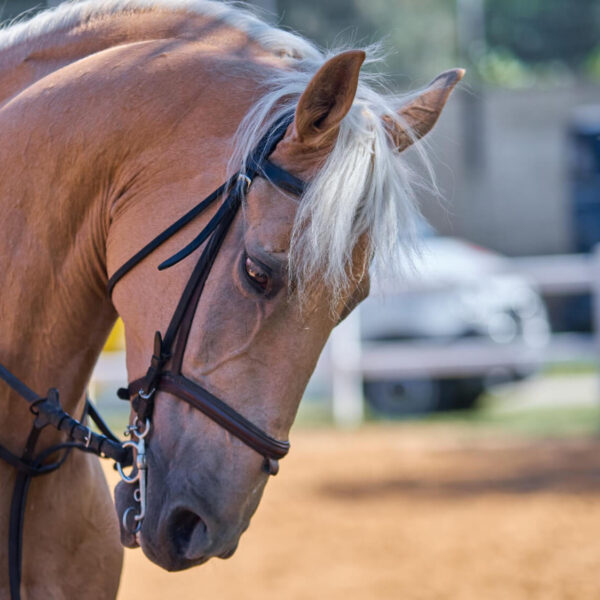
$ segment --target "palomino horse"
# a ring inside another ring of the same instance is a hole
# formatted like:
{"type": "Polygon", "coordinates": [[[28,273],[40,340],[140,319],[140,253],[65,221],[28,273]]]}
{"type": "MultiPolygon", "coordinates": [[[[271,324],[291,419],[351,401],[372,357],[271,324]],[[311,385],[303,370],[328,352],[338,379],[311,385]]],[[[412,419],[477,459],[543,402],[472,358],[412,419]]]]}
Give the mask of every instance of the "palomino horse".
{"type": "MultiPolygon", "coordinates": [[[[63,5],[0,32],[0,134],[2,225],[0,264],[2,274],[0,362],[35,391],[58,387],[67,412],[82,415],[87,380],[117,314],[125,322],[128,372],[132,381],[145,375],[152,352],[155,330],[164,333],[198,262],[192,257],[162,272],[157,267],[202,232],[231,192],[241,208],[230,213],[228,228],[222,229],[209,274],[189,316],[180,369],[187,381],[201,385],[271,438],[285,439],[311,371],[332,328],[367,294],[370,263],[395,256],[416,211],[411,192],[411,175],[399,153],[431,129],[462,71],[442,73],[427,89],[399,101],[379,93],[373,78],[359,73],[366,54],[359,49],[326,56],[303,39],[269,26],[236,7],[207,0],[107,0],[63,5]],[[133,267],[106,294],[109,277],[156,236],[237,172],[223,196],[133,267]],[[252,163],[252,151],[277,124],[281,130],[270,151],[270,170],[252,163]],[[304,189],[285,185],[288,175],[305,183],[304,189]]],[[[115,598],[121,569],[122,547],[139,545],[150,559],[168,570],[184,569],[212,558],[231,555],[258,504],[268,477],[260,450],[159,385],[147,440],[146,516],[139,532],[118,522],[136,504],[131,487],[121,483],[116,490],[118,521],[96,456],[73,452],[60,470],[33,481],[26,511],[23,545],[22,594],[28,599],[115,598]]],[[[3,420],[0,444],[20,455],[32,418],[25,401],[0,383],[3,420]]],[[[2,515],[8,515],[14,469],[0,461],[2,515]]],[[[65,438],[45,428],[37,444],[42,449],[65,438]]],[[[0,566],[0,596],[8,597],[7,556],[0,566]]],[[[8,538],[8,518],[0,519],[0,538],[8,538]]],[[[167,354],[159,368],[168,368],[167,354]]]]}

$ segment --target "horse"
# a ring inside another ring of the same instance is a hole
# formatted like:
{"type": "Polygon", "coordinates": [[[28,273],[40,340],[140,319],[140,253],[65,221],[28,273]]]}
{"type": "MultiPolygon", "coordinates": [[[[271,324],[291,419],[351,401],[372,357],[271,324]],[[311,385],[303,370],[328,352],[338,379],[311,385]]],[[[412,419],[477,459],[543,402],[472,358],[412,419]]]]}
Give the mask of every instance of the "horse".
{"type": "MultiPolygon", "coordinates": [[[[174,359],[160,348],[161,339],[198,263],[189,258],[161,271],[156,268],[196,239],[189,253],[196,256],[211,243],[199,238],[233,197],[236,203],[220,232],[200,289],[188,312],[180,375],[220,403],[225,413],[263,433],[264,447],[254,445],[164,387],[140,389],[137,402],[153,397],[151,420],[141,424],[134,405],[130,422],[137,451],[144,436],[147,473],[145,518],[130,528],[126,517],[136,511],[140,492],[121,482],[115,490],[117,514],[97,456],[72,452],[58,471],[33,480],[25,513],[21,591],[27,599],[115,598],[122,564],[122,546],[140,546],[149,559],[171,572],[232,555],[261,498],[275,458],[289,432],[305,386],[331,330],[368,295],[370,268],[395,257],[409,235],[418,211],[414,195],[414,177],[401,153],[431,130],[463,72],[459,68],[441,74],[428,86],[402,98],[383,92],[377,76],[361,66],[378,61],[362,48],[323,52],[301,37],[270,25],[240,7],[211,0],[87,0],[62,5],[0,30],[0,200],[2,207],[0,269],[2,273],[0,362],[35,391],[58,387],[65,411],[83,416],[87,383],[102,347],[118,315],[125,325],[127,371],[132,382],[148,375],[148,360],[163,369],[174,359]],[[108,281],[144,247],[216,189],[222,192],[218,199],[120,276],[108,294],[108,281]]],[[[33,415],[18,394],[0,382],[1,444],[17,455],[22,452],[33,415]]],[[[8,516],[15,469],[0,460],[0,514],[8,516]]],[[[39,449],[64,441],[65,435],[45,427],[38,440],[39,449]]],[[[9,597],[6,551],[0,564],[0,596],[9,597]]],[[[1,518],[0,539],[8,539],[9,518],[1,518]]]]}

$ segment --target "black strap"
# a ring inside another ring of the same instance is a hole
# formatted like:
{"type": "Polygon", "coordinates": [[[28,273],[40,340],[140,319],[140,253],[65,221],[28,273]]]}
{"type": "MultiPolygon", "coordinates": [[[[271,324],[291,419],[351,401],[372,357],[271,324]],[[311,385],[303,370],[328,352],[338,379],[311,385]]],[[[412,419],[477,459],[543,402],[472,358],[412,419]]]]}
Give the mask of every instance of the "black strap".
{"type": "Polygon", "coordinates": [[[119,438],[115,435],[101,416],[92,402],[89,397],[86,400],[87,413],[96,426],[103,435],[114,442],[120,443],[119,438]]]}
{"type": "Polygon", "coordinates": [[[20,472],[33,476],[37,475],[37,470],[29,464],[24,462],[21,456],[18,456],[9,451],[8,449],[0,445],[0,459],[9,464],[20,472]]]}
{"type": "MultiPolygon", "coordinates": [[[[117,282],[126,274],[156,249],[200,214],[214,202],[229,190],[238,187],[238,181],[248,178],[250,182],[257,174],[265,177],[279,187],[294,194],[301,195],[305,189],[305,185],[302,181],[271,162],[268,158],[284,135],[288,127],[293,121],[293,113],[291,112],[282,116],[260,141],[252,154],[246,161],[244,169],[232,175],[229,179],[202,201],[165,230],[124,263],[109,279],[107,288],[109,297],[117,282]]],[[[165,269],[176,264],[200,246],[208,237],[222,217],[216,215],[207,227],[187,246],[172,257],[159,265],[159,269],[165,269]]],[[[244,189],[239,189],[241,195],[244,189]]]]}
{"type": "MultiPolygon", "coordinates": [[[[49,448],[32,458],[27,450],[21,458],[22,464],[19,468],[13,488],[13,492],[11,500],[8,545],[9,573],[9,583],[11,595],[11,600],[20,600],[20,587],[22,575],[23,537],[25,508],[31,481],[35,477],[55,471],[65,462],[72,448],[80,448],[81,444],[69,443],[62,443],[49,448]],[[50,455],[65,449],[62,457],[56,462],[49,464],[42,464],[50,455]],[[24,469],[25,464],[30,470],[24,469]]],[[[27,445],[32,453],[40,431],[34,426],[30,433],[27,445]]]]}
{"type": "Polygon", "coordinates": [[[215,230],[225,215],[231,208],[233,194],[230,194],[227,200],[222,204],[206,226],[196,238],[170,258],[161,263],[158,267],[159,270],[163,270],[173,266],[188,256],[205,242],[208,238],[215,230]]]}
{"type": "Polygon", "coordinates": [[[227,190],[237,178],[237,173],[213,192],[206,198],[170,226],[145,246],[121,266],[110,278],[108,284],[108,296],[112,295],[113,288],[120,279],[157,248],[179,231],[207,208],[227,190]]]}
{"type": "Polygon", "coordinates": [[[60,431],[66,433],[69,438],[83,447],[87,451],[101,456],[110,458],[123,465],[131,464],[132,456],[130,448],[124,448],[119,440],[112,434],[108,436],[96,434],[76,419],[72,417],[62,409],[57,390],[49,390],[48,397],[37,403],[35,408],[37,415],[34,424],[40,429],[50,424],[60,431]]]}
{"type": "Polygon", "coordinates": [[[290,446],[289,442],[279,440],[269,435],[224,402],[199,385],[184,377],[170,372],[165,372],[161,378],[160,388],[180,398],[199,410],[263,456],[277,460],[282,458],[288,453],[290,446]]]}
{"type": "Polygon", "coordinates": [[[265,162],[275,149],[277,145],[282,139],[294,118],[294,113],[292,111],[282,115],[268,131],[259,142],[249,158],[246,161],[245,167],[247,175],[252,179],[258,171],[252,172],[256,166],[265,162]]]}
{"type": "Polygon", "coordinates": [[[25,392],[36,418],[28,436],[23,453],[20,457],[0,445],[0,457],[18,470],[16,476],[11,500],[8,545],[10,600],[21,600],[20,588],[22,573],[23,532],[26,503],[31,481],[34,477],[49,474],[62,466],[73,448],[97,454],[111,455],[123,458],[125,464],[132,464],[131,453],[122,447],[120,441],[110,430],[87,397],[82,420],[89,414],[91,418],[105,435],[99,436],[61,410],[57,390],[50,389],[47,398],[41,398],[13,375],[2,365],[0,365],[0,377],[20,393],[25,392]],[[51,423],[60,431],[66,432],[73,441],[60,443],[35,454],[35,450],[42,428],[51,423]],[[44,462],[52,455],[62,451],[62,457],[51,463],[44,462]]]}
{"type": "Polygon", "coordinates": [[[257,175],[261,175],[275,186],[300,197],[306,189],[306,184],[301,180],[267,159],[264,159],[260,165],[253,165],[257,172],[257,175]]]}
{"type": "Polygon", "coordinates": [[[178,332],[184,315],[198,285],[203,283],[214,262],[229,227],[240,205],[241,199],[239,194],[232,192],[223,204],[223,210],[220,220],[213,229],[213,233],[196,265],[180,299],[164,337],[164,348],[167,352],[171,351],[176,336],[178,332]]]}
{"type": "Polygon", "coordinates": [[[7,369],[4,365],[0,364],[0,378],[4,380],[12,389],[30,403],[36,402],[40,397],[7,369]]]}
{"type": "Polygon", "coordinates": [[[20,589],[22,565],[22,540],[24,520],[24,515],[27,495],[32,477],[21,472],[18,472],[13,489],[10,511],[8,550],[9,556],[9,580],[11,600],[21,600],[20,589]]]}

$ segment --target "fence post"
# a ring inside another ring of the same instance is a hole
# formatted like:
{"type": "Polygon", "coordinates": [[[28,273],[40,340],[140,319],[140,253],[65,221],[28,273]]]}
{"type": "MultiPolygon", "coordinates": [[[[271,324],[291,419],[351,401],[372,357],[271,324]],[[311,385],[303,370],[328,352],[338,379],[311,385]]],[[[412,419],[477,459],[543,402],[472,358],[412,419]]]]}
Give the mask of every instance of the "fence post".
{"type": "Polygon", "coordinates": [[[339,325],[333,331],[331,337],[332,393],[332,412],[334,424],[341,427],[351,428],[359,426],[363,422],[364,413],[362,383],[362,373],[360,369],[361,355],[360,324],[360,308],[357,308],[339,325]]]}
{"type": "MultiPolygon", "coordinates": [[[[600,244],[596,244],[593,249],[591,270],[592,274],[592,280],[590,288],[592,296],[592,325],[594,340],[594,346],[597,364],[600,373],[600,244]]],[[[599,379],[599,389],[600,387],[600,377],[599,379]]],[[[599,390],[599,399],[600,397],[600,388],[599,390]]]]}

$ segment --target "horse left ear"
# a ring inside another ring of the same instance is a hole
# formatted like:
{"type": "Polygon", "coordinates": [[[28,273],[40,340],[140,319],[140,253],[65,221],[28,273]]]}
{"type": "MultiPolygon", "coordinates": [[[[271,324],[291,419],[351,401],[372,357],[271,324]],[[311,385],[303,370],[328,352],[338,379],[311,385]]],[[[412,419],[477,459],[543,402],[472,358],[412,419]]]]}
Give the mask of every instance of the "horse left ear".
{"type": "Polygon", "coordinates": [[[360,69],[365,57],[365,52],[361,50],[353,50],[340,53],[325,62],[313,77],[299,100],[295,115],[295,134],[300,143],[313,148],[320,147],[327,143],[338,128],[341,121],[351,108],[357,89],[360,69]]]}
{"type": "Polygon", "coordinates": [[[454,69],[445,72],[436,77],[423,92],[404,105],[398,112],[401,121],[384,116],[383,121],[398,151],[402,151],[429,132],[435,124],[450,94],[456,85],[464,77],[465,69],[454,69]],[[406,130],[405,125],[410,129],[410,133],[406,130]]]}

